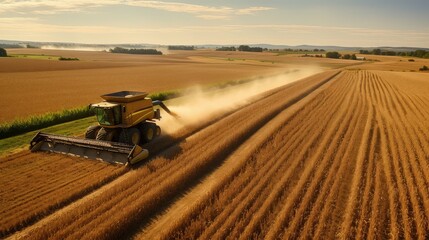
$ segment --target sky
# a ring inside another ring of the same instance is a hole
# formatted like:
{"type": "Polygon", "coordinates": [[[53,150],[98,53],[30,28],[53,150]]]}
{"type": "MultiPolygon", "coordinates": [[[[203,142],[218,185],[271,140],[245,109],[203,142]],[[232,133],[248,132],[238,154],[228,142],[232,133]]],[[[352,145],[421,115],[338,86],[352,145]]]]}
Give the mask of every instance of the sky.
{"type": "Polygon", "coordinates": [[[11,40],[53,42],[67,42],[97,44],[142,43],[170,45],[175,44],[193,45],[202,44],[214,44],[233,45],[246,44],[311,45],[331,45],[353,47],[375,47],[379,46],[406,47],[429,47],[429,0],[270,0],[266,1],[248,0],[221,0],[217,1],[199,0],[152,1],[136,0],[4,0],[0,0],[0,40],[11,40]]]}

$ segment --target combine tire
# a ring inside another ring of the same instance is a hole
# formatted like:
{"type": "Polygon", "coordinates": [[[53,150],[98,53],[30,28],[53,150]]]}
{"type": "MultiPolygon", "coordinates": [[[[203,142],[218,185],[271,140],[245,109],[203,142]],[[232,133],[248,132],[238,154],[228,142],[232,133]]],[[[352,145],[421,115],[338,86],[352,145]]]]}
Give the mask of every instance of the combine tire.
{"type": "MultiPolygon", "coordinates": [[[[142,137],[144,142],[147,143],[153,140],[157,135],[157,133],[158,133],[156,124],[152,123],[146,123],[141,126],[142,137]]],[[[159,132],[160,134],[160,131],[159,132]]]]}
{"type": "Polygon", "coordinates": [[[132,127],[134,128],[123,129],[120,134],[119,138],[119,142],[121,142],[133,145],[139,145],[141,141],[141,134],[140,129],[132,127]]]}
{"type": "Polygon", "coordinates": [[[109,130],[105,128],[101,127],[97,134],[96,138],[94,139],[98,140],[107,141],[112,141],[114,136],[115,131],[109,130]]]}
{"type": "Polygon", "coordinates": [[[91,126],[89,127],[88,127],[85,133],[85,138],[90,139],[96,139],[97,134],[101,127],[99,126],[91,126]]]}

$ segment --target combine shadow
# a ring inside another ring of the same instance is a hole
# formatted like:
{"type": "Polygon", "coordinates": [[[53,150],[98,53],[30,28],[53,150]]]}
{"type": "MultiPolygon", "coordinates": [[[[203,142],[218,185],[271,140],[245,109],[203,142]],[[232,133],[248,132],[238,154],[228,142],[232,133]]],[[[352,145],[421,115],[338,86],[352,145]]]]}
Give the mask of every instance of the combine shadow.
{"type": "Polygon", "coordinates": [[[180,146],[180,142],[186,141],[184,137],[176,137],[169,135],[162,135],[150,143],[148,143],[141,146],[149,151],[149,157],[142,161],[131,166],[131,168],[138,168],[142,167],[151,160],[157,157],[161,157],[168,160],[173,160],[175,157],[183,152],[183,150],[180,146]]]}

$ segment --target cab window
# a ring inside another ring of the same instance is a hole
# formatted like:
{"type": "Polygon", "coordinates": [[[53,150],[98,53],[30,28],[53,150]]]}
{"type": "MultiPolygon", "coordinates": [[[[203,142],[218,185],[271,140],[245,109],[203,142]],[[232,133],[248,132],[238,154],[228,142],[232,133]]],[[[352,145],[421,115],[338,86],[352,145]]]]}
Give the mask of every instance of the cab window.
{"type": "Polygon", "coordinates": [[[97,107],[93,110],[95,110],[95,114],[97,118],[97,120],[100,124],[101,125],[105,125],[110,126],[120,124],[121,119],[121,115],[120,106],[116,106],[112,108],[103,108],[97,107]]]}

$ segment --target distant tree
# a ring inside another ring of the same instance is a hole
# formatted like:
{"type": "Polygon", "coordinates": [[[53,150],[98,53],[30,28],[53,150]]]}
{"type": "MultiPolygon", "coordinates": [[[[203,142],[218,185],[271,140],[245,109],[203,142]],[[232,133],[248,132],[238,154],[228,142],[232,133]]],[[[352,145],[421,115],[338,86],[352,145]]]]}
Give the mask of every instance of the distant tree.
{"type": "Polygon", "coordinates": [[[375,49],[372,51],[374,55],[381,55],[381,49],[375,49]]]}
{"type": "Polygon", "coordinates": [[[115,53],[135,54],[152,55],[162,55],[162,52],[155,49],[127,49],[119,47],[115,47],[115,48],[109,50],[110,52],[115,53]]]}
{"type": "Polygon", "coordinates": [[[216,49],[216,51],[236,51],[236,48],[233,46],[229,47],[221,47],[216,49]]]}
{"type": "Polygon", "coordinates": [[[259,47],[251,47],[247,45],[240,45],[238,48],[239,51],[255,52],[262,52],[263,50],[263,48],[259,47]]]}
{"type": "Polygon", "coordinates": [[[352,54],[351,57],[352,60],[357,60],[357,56],[354,54],[352,54]]]}
{"type": "Polygon", "coordinates": [[[18,44],[10,44],[0,43],[0,48],[23,48],[23,46],[18,44]]]}
{"type": "Polygon", "coordinates": [[[61,57],[57,60],[64,61],[79,61],[79,59],[77,58],[71,58],[61,57]]]}
{"type": "Polygon", "coordinates": [[[250,47],[247,45],[240,45],[238,48],[239,51],[250,51],[250,47]]]}
{"type": "Polygon", "coordinates": [[[381,49],[373,49],[372,51],[364,50],[362,50],[358,51],[362,54],[384,55],[387,56],[405,56],[414,57],[425,58],[429,58],[429,51],[421,49],[420,49],[413,51],[404,52],[400,51],[396,52],[396,51],[381,49]]]}
{"type": "Polygon", "coordinates": [[[425,64],[424,66],[419,69],[421,71],[428,71],[429,69],[425,64]]]}
{"type": "Polygon", "coordinates": [[[392,51],[381,51],[380,54],[375,54],[378,55],[382,55],[391,56],[395,56],[396,54],[396,52],[392,51]]]}
{"type": "Polygon", "coordinates": [[[350,54],[346,54],[341,57],[344,59],[351,59],[351,55],[350,54]]]}
{"type": "Polygon", "coordinates": [[[341,56],[342,55],[337,52],[328,52],[324,55],[326,55],[326,58],[330,58],[339,59],[341,56]]]}
{"type": "Polygon", "coordinates": [[[172,46],[168,46],[168,50],[195,50],[195,47],[194,46],[190,46],[176,45],[178,46],[173,45],[172,46]]]}
{"type": "Polygon", "coordinates": [[[414,51],[414,56],[416,57],[423,58],[425,56],[426,52],[425,50],[418,50],[414,51]]]}
{"type": "Polygon", "coordinates": [[[4,48],[0,48],[0,57],[7,57],[7,52],[4,48]]]}
{"type": "Polygon", "coordinates": [[[39,48],[39,47],[28,44],[26,44],[26,48],[39,48]]]}

